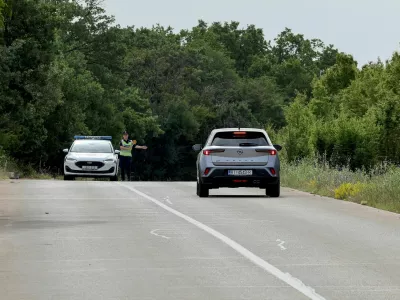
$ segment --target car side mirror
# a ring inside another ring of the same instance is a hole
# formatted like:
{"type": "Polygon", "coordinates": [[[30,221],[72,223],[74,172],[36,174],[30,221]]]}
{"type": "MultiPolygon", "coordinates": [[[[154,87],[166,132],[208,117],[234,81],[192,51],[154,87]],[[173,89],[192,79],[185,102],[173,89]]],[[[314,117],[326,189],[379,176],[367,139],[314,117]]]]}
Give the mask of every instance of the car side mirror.
{"type": "Polygon", "coordinates": [[[65,153],[68,153],[69,149],[63,149],[64,154],[65,153]]]}
{"type": "Polygon", "coordinates": [[[120,150],[115,150],[114,153],[116,154],[120,154],[120,150]]]}
{"type": "Polygon", "coordinates": [[[272,146],[274,146],[274,147],[277,151],[281,151],[282,150],[282,146],[277,144],[272,146]]]}
{"type": "Polygon", "coordinates": [[[192,149],[195,151],[197,151],[197,152],[201,150],[202,149],[202,145],[200,144],[197,144],[193,145],[192,149]]]}

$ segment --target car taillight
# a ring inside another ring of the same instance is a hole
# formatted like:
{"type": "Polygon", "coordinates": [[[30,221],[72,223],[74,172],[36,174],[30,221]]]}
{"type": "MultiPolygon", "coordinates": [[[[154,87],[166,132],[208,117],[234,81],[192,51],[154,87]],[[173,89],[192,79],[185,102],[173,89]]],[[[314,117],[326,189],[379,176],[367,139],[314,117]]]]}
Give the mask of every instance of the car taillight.
{"type": "Polygon", "coordinates": [[[225,151],[224,149],[205,149],[207,150],[203,150],[203,154],[207,156],[213,153],[221,153],[225,151]]]}
{"type": "Polygon", "coordinates": [[[271,173],[272,175],[276,175],[276,170],[274,168],[270,168],[271,173]]]}
{"type": "Polygon", "coordinates": [[[256,149],[256,152],[267,153],[270,155],[275,156],[277,153],[277,151],[272,149],[256,149]]]}
{"type": "Polygon", "coordinates": [[[206,168],[204,172],[204,175],[208,175],[210,171],[210,168],[206,168]]]}

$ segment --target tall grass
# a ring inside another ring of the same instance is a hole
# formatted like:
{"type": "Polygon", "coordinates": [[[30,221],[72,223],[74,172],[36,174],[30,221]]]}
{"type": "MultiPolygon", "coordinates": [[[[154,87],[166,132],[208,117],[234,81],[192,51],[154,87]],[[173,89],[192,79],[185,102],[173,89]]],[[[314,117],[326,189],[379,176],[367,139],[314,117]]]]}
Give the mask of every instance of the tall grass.
{"type": "Polygon", "coordinates": [[[40,172],[36,170],[30,165],[22,165],[10,157],[0,148],[0,180],[9,179],[9,172],[14,172],[19,174],[20,178],[31,179],[51,179],[55,178],[56,174],[52,174],[44,171],[40,172]]]}
{"type": "Polygon", "coordinates": [[[373,176],[366,186],[354,197],[354,201],[359,203],[364,202],[364,204],[374,207],[400,213],[400,168],[393,168],[384,174],[377,176],[373,176]]]}
{"type": "Polygon", "coordinates": [[[289,163],[283,160],[281,164],[281,175],[282,185],[312,193],[336,198],[395,212],[400,213],[400,169],[386,164],[382,164],[369,171],[352,171],[347,168],[338,169],[330,166],[326,163],[322,163],[315,159],[306,159],[295,163],[289,163]]]}
{"type": "Polygon", "coordinates": [[[17,166],[13,159],[6,155],[4,151],[0,148],[0,179],[7,179],[8,177],[8,172],[12,172],[10,170],[14,171],[13,172],[17,171],[17,166]]]}

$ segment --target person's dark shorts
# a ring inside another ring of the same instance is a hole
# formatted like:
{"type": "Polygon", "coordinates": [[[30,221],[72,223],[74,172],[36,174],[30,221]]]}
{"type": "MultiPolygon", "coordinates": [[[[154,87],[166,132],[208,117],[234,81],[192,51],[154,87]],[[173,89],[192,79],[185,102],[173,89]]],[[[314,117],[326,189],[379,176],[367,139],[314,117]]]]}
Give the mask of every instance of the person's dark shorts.
{"type": "Polygon", "coordinates": [[[119,161],[119,165],[121,169],[126,169],[124,170],[130,169],[132,160],[132,157],[124,156],[120,156],[119,161]]]}

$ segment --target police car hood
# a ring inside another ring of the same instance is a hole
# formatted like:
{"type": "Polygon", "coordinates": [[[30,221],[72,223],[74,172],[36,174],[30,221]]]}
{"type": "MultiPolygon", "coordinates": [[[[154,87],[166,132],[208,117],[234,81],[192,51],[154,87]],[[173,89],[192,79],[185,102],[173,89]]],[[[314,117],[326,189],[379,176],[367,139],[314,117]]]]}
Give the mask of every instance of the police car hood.
{"type": "Polygon", "coordinates": [[[114,158],[114,154],[110,153],[70,153],[68,156],[79,161],[102,161],[106,159],[112,159],[114,158]]]}

